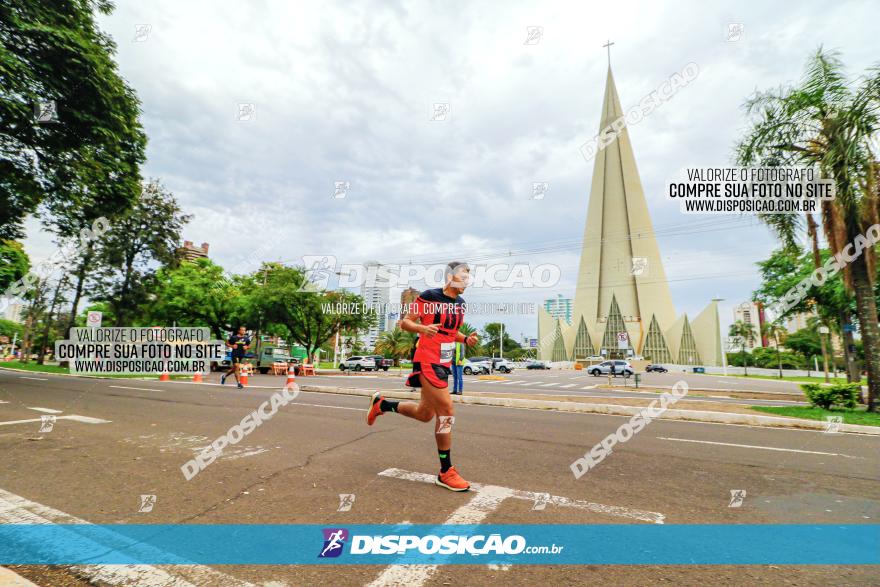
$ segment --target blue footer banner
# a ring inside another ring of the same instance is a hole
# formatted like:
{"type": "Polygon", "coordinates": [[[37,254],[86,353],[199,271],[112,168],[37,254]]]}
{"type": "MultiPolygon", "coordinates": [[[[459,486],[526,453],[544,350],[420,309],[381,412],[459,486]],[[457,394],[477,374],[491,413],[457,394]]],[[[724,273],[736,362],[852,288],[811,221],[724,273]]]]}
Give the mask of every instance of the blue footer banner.
{"type": "Polygon", "coordinates": [[[210,564],[300,564],[520,564],[543,565],[597,564],[652,565],[817,565],[880,565],[880,525],[428,525],[352,525],[331,527],[322,525],[91,525],[36,525],[0,524],[0,564],[210,564]]]}

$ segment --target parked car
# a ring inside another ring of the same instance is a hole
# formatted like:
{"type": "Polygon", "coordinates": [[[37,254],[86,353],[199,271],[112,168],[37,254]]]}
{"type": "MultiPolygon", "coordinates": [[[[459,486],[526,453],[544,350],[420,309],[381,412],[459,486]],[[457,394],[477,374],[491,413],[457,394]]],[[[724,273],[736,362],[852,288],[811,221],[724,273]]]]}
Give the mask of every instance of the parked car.
{"type": "Polygon", "coordinates": [[[392,367],[394,363],[393,359],[388,359],[381,355],[370,355],[365,357],[374,359],[376,366],[376,370],[382,369],[384,371],[388,371],[390,367],[392,367]]]}
{"type": "Polygon", "coordinates": [[[373,358],[362,356],[351,356],[339,365],[341,371],[351,370],[356,371],[360,371],[364,370],[369,371],[377,370],[376,362],[373,358]]]}
{"type": "Polygon", "coordinates": [[[486,359],[475,360],[479,358],[473,358],[467,360],[463,367],[463,372],[465,375],[480,374],[490,374],[490,364],[486,359]]]}
{"type": "Polygon", "coordinates": [[[538,370],[547,370],[552,368],[544,361],[532,361],[527,364],[526,369],[529,370],[537,369],[538,370]]]}
{"type": "Polygon", "coordinates": [[[612,373],[612,364],[614,368],[614,376],[620,375],[626,377],[632,376],[635,371],[631,364],[629,362],[622,360],[609,360],[596,365],[589,366],[588,373],[594,376],[605,375],[612,373]]]}
{"type": "Polygon", "coordinates": [[[503,373],[508,373],[513,372],[514,368],[513,364],[502,358],[494,358],[490,361],[494,367],[494,370],[499,371],[503,373]]]}
{"type": "Polygon", "coordinates": [[[648,364],[645,370],[646,372],[650,372],[667,373],[668,369],[661,365],[648,364]]]}

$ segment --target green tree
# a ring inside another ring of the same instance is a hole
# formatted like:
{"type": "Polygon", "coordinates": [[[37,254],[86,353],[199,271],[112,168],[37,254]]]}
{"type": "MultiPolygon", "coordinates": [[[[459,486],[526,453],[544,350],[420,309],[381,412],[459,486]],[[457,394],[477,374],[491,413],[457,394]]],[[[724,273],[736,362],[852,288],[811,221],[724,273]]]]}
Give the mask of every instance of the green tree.
{"type": "Polygon", "coordinates": [[[816,329],[807,327],[799,330],[786,336],[785,347],[795,353],[804,357],[808,372],[812,366],[812,357],[820,355],[822,350],[819,335],[816,329]]]}
{"type": "MultiPolygon", "coordinates": [[[[484,354],[485,350],[483,346],[483,341],[481,341],[477,344],[472,346],[464,345],[465,358],[466,357],[476,356],[484,354]]],[[[477,332],[477,329],[467,322],[463,322],[459,330],[465,337],[469,337],[472,333],[477,332]]]]}
{"type": "MultiPolygon", "coordinates": [[[[362,314],[337,311],[344,304],[351,308],[364,302],[361,297],[343,290],[324,292],[308,291],[306,271],[300,267],[289,267],[275,263],[264,264],[265,285],[256,285],[251,292],[252,311],[257,311],[267,323],[282,327],[285,339],[303,346],[309,357],[339,331],[343,333],[355,333],[368,327],[374,318],[371,313],[362,314]]],[[[352,348],[357,346],[356,340],[352,340],[352,348]]]]}
{"type": "Polygon", "coordinates": [[[129,212],[114,221],[100,242],[99,252],[103,269],[99,277],[95,298],[109,303],[116,317],[115,326],[128,326],[133,319],[141,317],[154,281],[154,271],[152,267],[157,263],[168,265],[173,263],[183,227],[192,217],[183,214],[174,196],[163,187],[159,181],[153,180],[146,184],[129,212]]]}
{"type": "Polygon", "coordinates": [[[179,325],[209,327],[215,337],[222,338],[238,324],[244,321],[244,294],[239,279],[226,277],[222,268],[207,258],[200,258],[190,262],[185,261],[176,266],[166,266],[159,269],[156,276],[155,288],[152,293],[155,297],[149,305],[149,317],[157,324],[169,325],[175,322],[179,325]]]}
{"type": "Polygon", "coordinates": [[[520,348],[519,344],[509,336],[507,328],[503,328],[503,342],[502,344],[501,337],[502,323],[496,322],[486,324],[483,329],[485,334],[481,342],[483,351],[493,356],[500,351],[503,345],[504,354],[520,348]]]}
{"type": "Polygon", "coordinates": [[[761,327],[761,334],[769,339],[774,340],[775,351],[778,367],[779,379],[783,377],[782,368],[783,370],[781,355],[781,345],[785,340],[787,332],[783,326],[774,320],[773,322],[764,322],[761,327]]]}
{"type": "Polygon", "coordinates": [[[405,331],[399,328],[394,328],[393,330],[380,333],[376,345],[375,349],[377,353],[393,358],[395,366],[400,366],[400,359],[411,357],[410,356],[416,340],[416,334],[405,331]]]}
{"type": "Polygon", "coordinates": [[[105,0],[75,0],[64,2],[41,0],[8,0],[0,4],[0,170],[0,238],[22,237],[22,221],[42,203],[48,210],[68,206],[77,207],[76,197],[88,186],[90,195],[105,209],[126,209],[137,193],[138,169],[144,158],[146,139],[139,122],[139,101],[118,72],[113,57],[116,48],[111,38],[97,27],[96,14],[110,14],[114,4],[105,0]]]}
{"type": "Polygon", "coordinates": [[[746,346],[755,344],[756,338],[755,326],[751,323],[738,320],[729,327],[729,336],[735,344],[741,346],[741,355],[745,369],[745,376],[748,376],[748,361],[746,351],[746,346]]]}
{"type": "Polygon", "coordinates": [[[30,261],[21,243],[10,240],[0,240],[0,295],[13,283],[20,279],[30,271],[30,261]]]}
{"type": "MultiPolygon", "coordinates": [[[[834,254],[843,252],[849,243],[864,243],[864,235],[869,227],[880,222],[878,183],[880,170],[874,150],[880,127],[880,68],[874,68],[856,84],[848,83],[838,54],[823,52],[821,48],[808,62],[805,75],[799,85],[757,94],[745,104],[748,112],[752,116],[751,127],[737,148],[737,161],[741,165],[808,166],[818,169],[822,177],[832,179],[836,188],[835,200],[821,203],[822,226],[825,238],[834,254]]],[[[880,387],[880,329],[874,292],[874,265],[877,257],[873,247],[868,246],[843,268],[846,286],[854,292],[861,332],[865,345],[868,380],[868,410],[875,410],[880,387]]],[[[792,213],[761,216],[786,245],[793,246],[802,230],[812,237],[814,250],[818,249],[816,236],[818,228],[811,214],[804,220],[792,213]]]]}

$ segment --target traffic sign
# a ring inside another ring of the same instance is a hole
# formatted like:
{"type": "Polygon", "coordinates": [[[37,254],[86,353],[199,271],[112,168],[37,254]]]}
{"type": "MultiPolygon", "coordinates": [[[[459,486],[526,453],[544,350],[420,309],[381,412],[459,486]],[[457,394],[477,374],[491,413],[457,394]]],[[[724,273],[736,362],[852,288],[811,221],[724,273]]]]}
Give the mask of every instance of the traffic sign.
{"type": "Polygon", "coordinates": [[[87,327],[97,328],[101,327],[102,319],[102,312],[98,311],[89,311],[87,315],[87,327]]]}
{"type": "Polygon", "coordinates": [[[617,333],[617,343],[618,349],[627,349],[629,346],[629,341],[627,331],[617,333]]]}

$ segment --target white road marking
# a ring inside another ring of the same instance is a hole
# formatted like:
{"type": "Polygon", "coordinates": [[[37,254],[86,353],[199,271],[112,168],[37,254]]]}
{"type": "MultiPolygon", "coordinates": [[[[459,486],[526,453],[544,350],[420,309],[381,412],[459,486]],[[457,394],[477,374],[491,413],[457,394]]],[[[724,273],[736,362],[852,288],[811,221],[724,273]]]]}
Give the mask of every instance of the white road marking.
{"type": "MultiPolygon", "coordinates": [[[[78,565],[72,567],[78,574],[93,583],[124,586],[135,585],[149,587],[193,587],[206,584],[230,585],[234,587],[256,587],[252,584],[242,581],[203,565],[186,564],[183,560],[183,564],[174,566],[175,571],[187,579],[172,575],[164,570],[150,565],[78,565]]],[[[91,524],[87,521],[0,489],[0,523],[9,524],[91,524]]],[[[109,530],[102,529],[91,535],[108,537],[108,544],[126,543],[127,539],[109,530]]],[[[148,548],[142,545],[142,549],[148,548]]]]}
{"type": "Polygon", "coordinates": [[[503,382],[503,384],[508,385],[518,384],[521,382],[519,381],[505,381],[507,382],[503,382]]]}
{"type": "Polygon", "coordinates": [[[109,388],[123,389],[134,390],[149,391],[164,392],[165,390],[160,389],[148,388],[121,386],[110,385],[109,388]]]}
{"type": "Polygon", "coordinates": [[[41,378],[25,376],[19,376],[19,378],[24,379],[39,381],[46,381],[49,379],[45,378],[41,378]]]}
{"type": "MultiPolygon", "coordinates": [[[[500,495],[528,501],[534,501],[539,497],[548,503],[565,507],[580,509],[657,524],[662,524],[665,518],[662,513],[633,509],[620,506],[614,506],[578,500],[574,500],[564,497],[550,495],[548,499],[547,494],[520,490],[490,485],[472,483],[470,488],[479,494],[487,489],[491,489],[493,495],[500,495]]],[[[433,475],[392,468],[379,472],[380,476],[390,477],[404,480],[434,484],[435,476],[433,475]]],[[[474,522],[457,522],[461,523],[476,523],[474,522]]]]}
{"type": "MultiPolygon", "coordinates": [[[[68,415],[66,416],[60,416],[55,419],[57,420],[69,420],[92,424],[110,423],[112,421],[77,415],[68,415]]],[[[36,419],[28,419],[4,422],[0,422],[0,426],[19,424],[25,423],[42,422],[41,418],[36,419]]]]}
{"type": "Polygon", "coordinates": [[[62,410],[58,410],[46,408],[38,407],[28,407],[28,409],[46,413],[53,414],[59,414],[63,412],[62,410]]]}
{"type": "MultiPolygon", "coordinates": [[[[487,486],[483,488],[466,503],[455,510],[449,518],[445,521],[443,525],[458,524],[479,524],[492,512],[497,509],[503,500],[512,496],[509,490],[499,487],[487,486]]],[[[397,586],[418,587],[424,584],[438,569],[440,565],[390,565],[374,580],[366,587],[384,587],[397,586]]],[[[379,474],[383,475],[394,470],[390,469],[379,474]]],[[[431,484],[434,476],[429,476],[431,484]]]]}
{"type": "Polygon", "coordinates": [[[729,443],[710,441],[664,437],[655,437],[658,439],[681,442],[699,443],[703,444],[718,445],[742,448],[746,448],[766,450],[820,455],[829,456],[839,456],[847,458],[864,459],[864,457],[860,457],[842,454],[817,451],[812,451],[774,447],[770,447],[729,443]]]}
{"type": "Polygon", "coordinates": [[[586,390],[593,389],[599,386],[596,384],[594,385],[590,385],[582,387],[581,388],[582,390],[586,390]]]}
{"type": "Polygon", "coordinates": [[[4,400],[0,400],[0,404],[5,404],[10,402],[4,400]]]}
{"type": "Polygon", "coordinates": [[[569,388],[574,387],[578,384],[566,384],[559,387],[564,388],[569,388]]]}
{"type": "Polygon", "coordinates": [[[541,385],[541,387],[547,387],[559,385],[559,383],[557,382],[553,382],[549,383],[541,385]]]}

